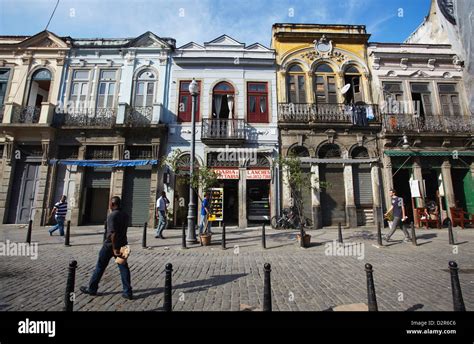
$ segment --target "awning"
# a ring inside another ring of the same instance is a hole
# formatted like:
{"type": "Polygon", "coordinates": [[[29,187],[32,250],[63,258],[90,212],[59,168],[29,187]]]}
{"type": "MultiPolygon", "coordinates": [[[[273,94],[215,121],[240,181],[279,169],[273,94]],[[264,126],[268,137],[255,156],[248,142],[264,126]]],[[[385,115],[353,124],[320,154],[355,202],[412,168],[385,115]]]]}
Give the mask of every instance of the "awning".
{"type": "Polygon", "coordinates": [[[77,166],[98,167],[130,167],[137,166],[154,165],[158,165],[158,160],[61,160],[53,159],[48,162],[52,165],[58,164],[63,165],[67,165],[71,166],[73,165],[77,166]]]}
{"type": "Polygon", "coordinates": [[[474,151],[458,151],[454,150],[450,151],[425,151],[395,150],[384,150],[384,154],[388,156],[403,157],[407,157],[412,156],[417,157],[430,157],[441,156],[445,157],[464,156],[470,156],[474,157],[474,151]]]}

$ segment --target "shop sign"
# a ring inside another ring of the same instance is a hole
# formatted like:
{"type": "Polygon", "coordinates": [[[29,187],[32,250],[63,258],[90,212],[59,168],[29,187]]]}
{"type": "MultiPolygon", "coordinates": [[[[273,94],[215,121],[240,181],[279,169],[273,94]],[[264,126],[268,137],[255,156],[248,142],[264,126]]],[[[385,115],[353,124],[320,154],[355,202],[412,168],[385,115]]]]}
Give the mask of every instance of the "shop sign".
{"type": "Polygon", "coordinates": [[[221,180],[228,179],[240,179],[239,170],[240,169],[213,169],[216,174],[218,175],[218,179],[223,179],[221,180]]]}
{"type": "Polygon", "coordinates": [[[247,169],[246,172],[246,179],[249,180],[271,180],[271,173],[270,169],[247,169]]]}

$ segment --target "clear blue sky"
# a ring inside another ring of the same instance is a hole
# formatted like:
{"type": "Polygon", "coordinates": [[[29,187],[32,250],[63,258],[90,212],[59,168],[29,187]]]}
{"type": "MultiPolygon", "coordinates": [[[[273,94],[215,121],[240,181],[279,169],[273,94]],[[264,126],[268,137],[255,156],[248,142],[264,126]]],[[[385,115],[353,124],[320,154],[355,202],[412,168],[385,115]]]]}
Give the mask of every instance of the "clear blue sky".
{"type": "MultiPolygon", "coordinates": [[[[430,0],[132,0],[60,0],[60,3],[48,29],[59,35],[75,37],[135,37],[148,30],[160,36],[176,37],[178,47],[190,41],[200,43],[211,40],[225,33],[242,42],[249,44],[256,42],[269,46],[271,37],[271,24],[276,23],[318,23],[357,24],[366,25],[368,32],[372,34],[371,41],[384,42],[402,42],[420,24],[429,11],[430,0]]],[[[30,35],[44,30],[57,0],[0,0],[0,35],[30,35]]]]}

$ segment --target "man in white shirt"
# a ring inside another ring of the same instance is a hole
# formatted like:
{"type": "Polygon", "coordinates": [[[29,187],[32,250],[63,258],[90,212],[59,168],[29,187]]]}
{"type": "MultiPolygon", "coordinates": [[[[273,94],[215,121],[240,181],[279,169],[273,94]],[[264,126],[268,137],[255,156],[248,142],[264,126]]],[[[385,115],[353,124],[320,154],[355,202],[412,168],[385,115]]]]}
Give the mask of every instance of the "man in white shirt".
{"type": "Polygon", "coordinates": [[[157,199],[156,206],[156,217],[159,221],[157,228],[157,232],[155,238],[159,238],[164,239],[163,235],[162,234],[163,230],[166,228],[167,222],[167,207],[170,202],[169,201],[166,196],[166,193],[162,190],[161,197],[157,199]]]}

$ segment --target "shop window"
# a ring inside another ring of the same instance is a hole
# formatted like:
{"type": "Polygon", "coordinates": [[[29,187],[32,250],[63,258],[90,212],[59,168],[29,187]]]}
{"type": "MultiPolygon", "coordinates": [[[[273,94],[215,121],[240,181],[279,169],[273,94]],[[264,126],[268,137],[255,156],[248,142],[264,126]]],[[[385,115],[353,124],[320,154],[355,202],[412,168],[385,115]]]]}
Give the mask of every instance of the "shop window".
{"type": "Polygon", "coordinates": [[[252,82],[247,84],[247,104],[248,108],[247,117],[248,122],[253,123],[268,123],[268,87],[267,83],[256,83],[252,82]]]}
{"type": "MultiPolygon", "coordinates": [[[[178,122],[192,122],[192,97],[189,91],[189,87],[191,80],[185,81],[180,81],[179,92],[178,118],[178,122]]],[[[199,89],[196,101],[196,116],[195,120],[199,122],[200,116],[200,103],[201,85],[201,81],[196,81],[198,85],[198,89],[199,89]]]]}
{"type": "Polygon", "coordinates": [[[306,103],[305,75],[302,69],[299,65],[292,65],[287,72],[287,92],[288,102],[296,104],[299,103],[306,103]]]}

